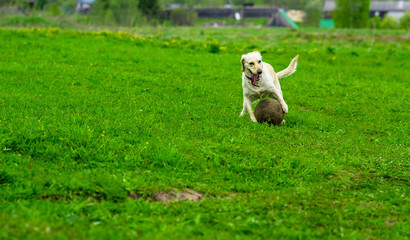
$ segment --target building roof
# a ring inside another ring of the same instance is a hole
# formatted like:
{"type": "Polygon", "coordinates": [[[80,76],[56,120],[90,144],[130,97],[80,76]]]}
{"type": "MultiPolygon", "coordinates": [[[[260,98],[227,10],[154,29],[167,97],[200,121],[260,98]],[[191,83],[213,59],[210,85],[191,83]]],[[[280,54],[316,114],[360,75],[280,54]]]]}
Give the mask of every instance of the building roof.
{"type": "MultiPolygon", "coordinates": [[[[410,1],[405,1],[401,0],[403,1],[387,1],[389,2],[383,1],[371,1],[370,6],[370,10],[373,11],[410,11],[410,1]]],[[[323,11],[333,11],[336,7],[335,1],[333,0],[326,0],[324,4],[323,11]]]]}
{"type": "Polygon", "coordinates": [[[323,11],[333,11],[335,9],[336,5],[335,6],[335,1],[331,0],[327,0],[329,1],[325,1],[323,8],[323,11]]]}
{"type": "Polygon", "coordinates": [[[406,11],[410,10],[410,1],[397,1],[389,2],[377,1],[373,1],[375,2],[371,2],[371,4],[370,9],[376,11],[406,11]]]}
{"type": "Polygon", "coordinates": [[[95,2],[97,0],[78,0],[77,4],[82,4],[80,3],[87,4],[91,4],[95,2]]]}

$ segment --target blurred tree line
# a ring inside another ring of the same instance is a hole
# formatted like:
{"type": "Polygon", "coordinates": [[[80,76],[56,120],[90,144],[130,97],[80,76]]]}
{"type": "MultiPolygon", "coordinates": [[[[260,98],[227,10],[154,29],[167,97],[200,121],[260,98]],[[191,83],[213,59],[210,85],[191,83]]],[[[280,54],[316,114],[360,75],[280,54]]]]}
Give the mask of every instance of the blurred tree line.
{"type": "Polygon", "coordinates": [[[335,23],[335,28],[357,28],[390,29],[410,29],[410,11],[405,12],[403,16],[399,20],[387,15],[381,20],[378,15],[372,18],[369,17],[370,9],[370,0],[336,0],[336,8],[333,13],[333,19],[335,23]]]}
{"type": "Polygon", "coordinates": [[[226,4],[230,4],[234,7],[241,7],[243,3],[252,3],[256,6],[264,6],[284,8],[291,9],[303,10],[306,12],[306,16],[304,24],[306,26],[312,26],[317,27],[322,15],[322,8],[325,0],[159,0],[160,5],[162,8],[166,8],[172,3],[177,3],[181,5],[181,7],[187,8],[202,7],[222,7],[226,4]]]}
{"type": "MultiPolygon", "coordinates": [[[[77,17],[84,23],[88,23],[96,25],[112,25],[131,26],[149,24],[154,25],[163,22],[164,18],[164,10],[168,8],[171,3],[179,3],[183,9],[175,10],[170,14],[171,20],[175,25],[193,25],[197,19],[197,13],[189,9],[196,7],[222,7],[229,2],[234,7],[241,7],[244,2],[252,2],[257,6],[272,6],[295,9],[306,9],[307,15],[306,23],[316,26],[321,16],[321,10],[324,0],[229,0],[96,0],[92,5],[91,11],[83,18],[77,17]]],[[[0,0],[0,6],[9,5],[17,6],[23,11],[41,11],[46,12],[52,16],[60,16],[65,13],[73,13],[79,0],[0,0]]]]}
{"type": "Polygon", "coordinates": [[[36,10],[43,10],[47,7],[45,6],[50,6],[54,4],[57,4],[62,6],[74,8],[77,4],[77,0],[0,0],[0,7],[11,6],[16,6],[23,10],[31,9],[36,10]]]}
{"type": "Polygon", "coordinates": [[[164,14],[162,10],[158,0],[96,0],[96,2],[92,5],[92,9],[90,13],[90,18],[95,24],[110,25],[133,26],[140,24],[152,24],[154,25],[160,23],[163,19],[164,14]]]}
{"type": "Polygon", "coordinates": [[[178,3],[185,7],[222,7],[226,4],[231,4],[235,7],[241,6],[244,3],[252,3],[256,6],[272,6],[284,8],[295,9],[304,9],[307,4],[313,0],[159,0],[160,6],[166,8],[172,3],[178,3]]]}
{"type": "MultiPolygon", "coordinates": [[[[181,9],[174,9],[169,16],[172,24],[177,25],[194,25],[198,17],[196,11],[191,10],[195,7],[197,8],[204,7],[222,7],[226,4],[230,3],[234,7],[240,8],[244,2],[248,3],[252,2],[257,6],[271,6],[292,9],[297,9],[305,11],[306,16],[301,26],[317,27],[319,22],[322,17],[322,11],[324,0],[96,0],[92,5],[91,11],[86,15],[75,14],[75,9],[79,0],[0,0],[0,13],[19,14],[36,13],[31,15],[36,15],[40,12],[53,17],[67,17],[68,15],[77,22],[81,24],[86,24],[110,26],[119,26],[132,27],[138,25],[155,25],[164,23],[165,14],[164,10],[168,9],[170,3],[180,3],[181,9]]],[[[336,0],[337,7],[333,13],[333,17],[336,27],[343,28],[399,28],[410,29],[410,13],[408,12],[398,21],[388,16],[381,20],[377,17],[369,19],[369,12],[370,0],[336,0]]]]}
{"type": "Polygon", "coordinates": [[[368,26],[369,19],[370,5],[370,0],[336,0],[336,8],[333,14],[333,18],[335,22],[335,27],[340,28],[364,28],[368,26]]]}
{"type": "MultiPolygon", "coordinates": [[[[134,26],[137,24],[155,24],[163,19],[163,12],[158,0],[97,0],[92,3],[91,11],[85,16],[78,16],[77,18],[82,23],[88,23],[98,25],[109,25],[130,26],[134,26]]],[[[2,11],[10,14],[37,14],[41,12],[47,15],[56,17],[66,14],[74,14],[76,7],[79,2],[78,0],[0,0],[0,8],[7,9],[2,11]]],[[[86,0],[84,2],[90,2],[92,1],[86,0]]]]}

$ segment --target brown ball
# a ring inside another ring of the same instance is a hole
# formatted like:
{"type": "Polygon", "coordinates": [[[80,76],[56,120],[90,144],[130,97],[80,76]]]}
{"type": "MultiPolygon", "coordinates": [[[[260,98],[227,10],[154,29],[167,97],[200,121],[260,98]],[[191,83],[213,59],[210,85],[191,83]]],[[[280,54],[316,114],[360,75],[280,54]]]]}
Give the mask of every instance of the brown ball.
{"type": "Polygon", "coordinates": [[[262,123],[267,122],[270,126],[271,124],[276,125],[280,125],[282,122],[284,118],[284,114],[280,103],[276,100],[271,98],[267,98],[259,102],[255,109],[254,113],[256,118],[259,123],[262,123]]]}

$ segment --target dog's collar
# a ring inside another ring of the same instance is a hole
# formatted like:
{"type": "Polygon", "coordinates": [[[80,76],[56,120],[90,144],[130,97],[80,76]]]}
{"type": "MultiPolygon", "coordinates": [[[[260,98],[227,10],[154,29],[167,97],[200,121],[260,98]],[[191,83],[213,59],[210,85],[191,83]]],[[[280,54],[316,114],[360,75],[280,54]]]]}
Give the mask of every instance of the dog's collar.
{"type": "Polygon", "coordinates": [[[245,74],[246,78],[248,78],[249,79],[251,84],[254,86],[259,87],[258,85],[254,84],[253,85],[253,81],[252,78],[248,76],[245,74]]]}

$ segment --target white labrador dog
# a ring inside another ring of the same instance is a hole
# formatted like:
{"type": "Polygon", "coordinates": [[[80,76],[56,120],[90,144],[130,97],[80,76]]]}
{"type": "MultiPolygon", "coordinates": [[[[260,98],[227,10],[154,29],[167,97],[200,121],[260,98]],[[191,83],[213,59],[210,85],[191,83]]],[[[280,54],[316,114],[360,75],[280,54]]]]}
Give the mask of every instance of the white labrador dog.
{"type": "Polygon", "coordinates": [[[279,79],[290,75],[296,71],[298,55],[293,59],[288,67],[280,72],[276,73],[271,65],[262,61],[262,55],[256,51],[243,55],[242,54],[241,63],[242,76],[243,98],[243,109],[240,116],[242,116],[248,111],[253,122],[257,122],[252,107],[252,103],[257,100],[262,98],[269,97],[273,98],[279,101],[285,114],[288,113],[288,107],[284,100],[279,81],[279,79]]]}

